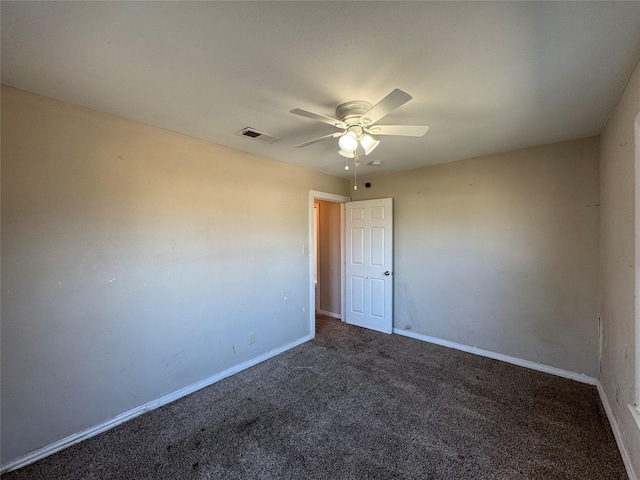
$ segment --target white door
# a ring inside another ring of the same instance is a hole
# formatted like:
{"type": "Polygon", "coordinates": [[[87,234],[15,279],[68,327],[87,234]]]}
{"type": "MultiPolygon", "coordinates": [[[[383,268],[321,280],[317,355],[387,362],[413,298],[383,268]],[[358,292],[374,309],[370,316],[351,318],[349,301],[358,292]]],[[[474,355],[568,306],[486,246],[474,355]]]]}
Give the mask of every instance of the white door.
{"type": "Polygon", "coordinates": [[[392,198],[371,200],[346,203],[346,315],[346,322],[352,324],[386,333],[392,333],[393,323],[392,315],[393,309],[393,283],[392,279],[393,267],[392,243],[393,237],[392,198]]]}

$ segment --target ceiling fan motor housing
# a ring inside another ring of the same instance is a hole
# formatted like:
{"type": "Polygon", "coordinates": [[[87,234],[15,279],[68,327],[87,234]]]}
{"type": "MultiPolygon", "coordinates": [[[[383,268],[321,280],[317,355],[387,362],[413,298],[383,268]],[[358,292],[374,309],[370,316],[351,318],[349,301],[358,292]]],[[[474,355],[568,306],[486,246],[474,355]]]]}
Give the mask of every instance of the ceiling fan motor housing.
{"type": "MultiPolygon", "coordinates": [[[[339,105],[336,110],[337,117],[342,121],[349,125],[360,125],[362,116],[372,108],[370,103],[363,101],[351,101],[339,105]]],[[[362,119],[362,124],[366,125],[365,119],[362,119]]]]}

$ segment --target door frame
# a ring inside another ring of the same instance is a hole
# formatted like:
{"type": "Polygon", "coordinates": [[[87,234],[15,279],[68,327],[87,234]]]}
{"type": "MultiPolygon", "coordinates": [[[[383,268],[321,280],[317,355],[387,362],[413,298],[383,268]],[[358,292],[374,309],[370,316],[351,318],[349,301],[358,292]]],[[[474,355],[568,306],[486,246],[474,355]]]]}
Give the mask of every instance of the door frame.
{"type": "Polygon", "coordinates": [[[344,267],[345,259],[344,214],[345,210],[344,203],[351,202],[351,197],[312,190],[309,190],[309,241],[308,245],[309,261],[309,315],[310,337],[315,339],[315,293],[314,282],[315,260],[314,233],[315,233],[314,210],[314,200],[323,200],[341,204],[340,234],[341,250],[341,313],[342,321],[344,321],[346,312],[345,307],[345,276],[344,267]]]}
{"type": "MultiPolygon", "coordinates": [[[[634,314],[635,318],[635,359],[636,363],[635,368],[636,383],[635,388],[634,406],[629,405],[639,427],[640,425],[640,295],[640,209],[640,113],[635,117],[634,124],[634,144],[635,156],[634,160],[635,172],[635,276],[635,310],[634,314]]],[[[601,358],[602,344],[602,334],[600,337],[600,356],[601,358]]]]}

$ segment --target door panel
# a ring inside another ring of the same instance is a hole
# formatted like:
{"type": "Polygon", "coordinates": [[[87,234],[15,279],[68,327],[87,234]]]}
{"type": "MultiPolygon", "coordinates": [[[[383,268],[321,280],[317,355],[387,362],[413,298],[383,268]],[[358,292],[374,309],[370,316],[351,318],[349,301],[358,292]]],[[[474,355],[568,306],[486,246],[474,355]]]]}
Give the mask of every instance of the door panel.
{"type": "Polygon", "coordinates": [[[393,325],[392,314],[393,285],[392,276],[393,267],[392,198],[346,203],[346,264],[345,268],[346,282],[346,322],[352,324],[388,333],[392,332],[393,325]]]}
{"type": "Polygon", "coordinates": [[[358,227],[352,229],[351,247],[351,264],[356,265],[363,266],[364,264],[365,253],[364,249],[365,247],[364,236],[365,232],[363,228],[356,228],[358,227]]]}
{"type": "Polygon", "coordinates": [[[364,277],[354,276],[351,277],[352,293],[351,297],[352,301],[352,311],[357,314],[364,314],[365,288],[365,281],[364,277]]]}
{"type": "Polygon", "coordinates": [[[371,314],[373,317],[384,318],[384,296],[385,288],[384,281],[379,279],[371,279],[371,314]]]}
{"type": "Polygon", "coordinates": [[[384,267],[385,258],[384,245],[385,240],[384,237],[385,232],[384,228],[377,227],[373,227],[370,231],[371,242],[370,243],[371,248],[370,253],[371,262],[370,262],[372,266],[377,266],[384,267]]]}

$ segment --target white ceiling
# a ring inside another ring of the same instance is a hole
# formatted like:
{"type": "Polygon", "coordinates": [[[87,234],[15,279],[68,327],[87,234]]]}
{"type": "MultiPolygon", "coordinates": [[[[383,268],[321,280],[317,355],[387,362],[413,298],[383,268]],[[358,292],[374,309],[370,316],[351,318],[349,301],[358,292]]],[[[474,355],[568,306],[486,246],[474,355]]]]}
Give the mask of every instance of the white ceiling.
{"type": "Polygon", "coordinates": [[[591,135],[600,133],[640,55],[640,2],[95,2],[1,2],[1,31],[2,83],[268,157],[336,175],[348,176],[334,138],[298,150],[294,145],[337,130],[333,127],[288,113],[295,107],[334,117],[338,104],[359,99],[375,104],[396,87],[409,93],[415,98],[377,123],[382,124],[424,124],[432,127],[423,138],[380,136],[381,145],[363,161],[358,175],[395,171],[591,135]],[[251,127],[282,138],[269,146],[234,134],[244,127],[251,127]],[[370,160],[383,160],[383,167],[366,166],[370,160]]]}

